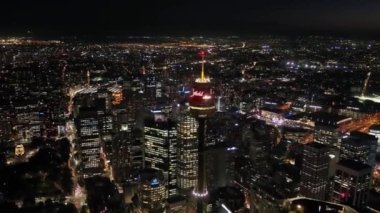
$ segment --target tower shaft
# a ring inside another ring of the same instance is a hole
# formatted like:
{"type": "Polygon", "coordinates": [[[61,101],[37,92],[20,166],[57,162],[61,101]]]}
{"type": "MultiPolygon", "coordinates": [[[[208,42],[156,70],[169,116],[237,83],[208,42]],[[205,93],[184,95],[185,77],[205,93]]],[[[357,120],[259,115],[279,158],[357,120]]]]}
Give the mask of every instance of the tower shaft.
{"type": "Polygon", "coordinates": [[[198,118],[199,125],[198,126],[198,181],[195,193],[196,195],[200,195],[197,198],[197,212],[199,213],[203,213],[205,209],[204,201],[202,198],[207,195],[207,190],[205,172],[205,164],[204,147],[205,147],[204,143],[205,133],[205,118],[198,118]]]}

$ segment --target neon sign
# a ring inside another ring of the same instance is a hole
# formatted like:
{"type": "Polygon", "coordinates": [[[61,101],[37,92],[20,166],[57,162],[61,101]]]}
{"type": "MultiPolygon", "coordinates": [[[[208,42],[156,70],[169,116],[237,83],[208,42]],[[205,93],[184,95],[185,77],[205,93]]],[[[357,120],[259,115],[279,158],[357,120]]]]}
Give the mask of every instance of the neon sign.
{"type": "Polygon", "coordinates": [[[212,98],[210,95],[207,95],[203,96],[204,101],[205,100],[208,100],[212,98]]]}
{"type": "Polygon", "coordinates": [[[158,186],[160,184],[158,179],[156,178],[155,178],[150,182],[152,183],[150,183],[152,187],[158,186]]]}
{"type": "Polygon", "coordinates": [[[203,91],[198,91],[194,90],[192,96],[203,96],[205,92],[203,91]]]}

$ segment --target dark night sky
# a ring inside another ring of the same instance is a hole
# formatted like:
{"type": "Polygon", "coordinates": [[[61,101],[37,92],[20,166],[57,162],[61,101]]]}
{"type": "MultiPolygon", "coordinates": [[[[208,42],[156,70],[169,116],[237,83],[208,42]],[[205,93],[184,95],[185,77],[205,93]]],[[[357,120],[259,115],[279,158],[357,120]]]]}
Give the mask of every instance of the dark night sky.
{"type": "Polygon", "coordinates": [[[79,34],[109,35],[118,33],[127,34],[163,34],[167,35],[184,34],[210,34],[269,33],[329,33],[367,35],[380,35],[380,0],[232,0],[228,1],[224,0],[105,0],[8,0],[2,0],[0,8],[0,32],[8,34],[30,30],[34,33],[51,33],[72,35],[79,34]]]}

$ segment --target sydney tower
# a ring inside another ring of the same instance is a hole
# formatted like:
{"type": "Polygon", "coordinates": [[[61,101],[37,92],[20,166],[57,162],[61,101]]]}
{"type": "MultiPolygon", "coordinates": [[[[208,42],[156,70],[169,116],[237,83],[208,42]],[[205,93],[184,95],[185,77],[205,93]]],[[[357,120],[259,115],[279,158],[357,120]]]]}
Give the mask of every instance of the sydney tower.
{"type": "Polygon", "coordinates": [[[198,135],[198,181],[196,186],[194,189],[193,194],[197,202],[197,212],[201,213],[205,212],[205,204],[204,200],[208,194],[206,181],[204,148],[205,146],[205,123],[207,119],[214,115],[216,110],[215,105],[215,101],[213,91],[211,87],[210,79],[206,76],[205,78],[204,69],[206,51],[200,51],[198,55],[202,58],[201,65],[201,77],[196,79],[192,91],[192,93],[189,98],[190,110],[192,116],[196,118],[199,124],[197,133],[198,135]]]}

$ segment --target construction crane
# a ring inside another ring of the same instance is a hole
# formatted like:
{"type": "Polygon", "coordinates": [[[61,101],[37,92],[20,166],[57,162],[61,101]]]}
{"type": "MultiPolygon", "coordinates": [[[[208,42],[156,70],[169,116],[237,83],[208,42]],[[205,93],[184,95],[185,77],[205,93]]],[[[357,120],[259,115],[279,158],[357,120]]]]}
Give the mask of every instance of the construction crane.
{"type": "Polygon", "coordinates": [[[371,72],[368,72],[367,77],[364,82],[364,84],[362,90],[361,96],[363,97],[366,92],[368,85],[368,83],[370,78],[371,72]]]}

